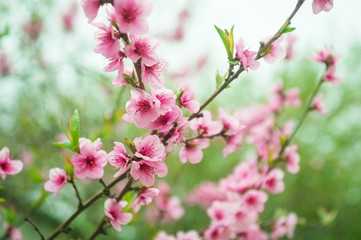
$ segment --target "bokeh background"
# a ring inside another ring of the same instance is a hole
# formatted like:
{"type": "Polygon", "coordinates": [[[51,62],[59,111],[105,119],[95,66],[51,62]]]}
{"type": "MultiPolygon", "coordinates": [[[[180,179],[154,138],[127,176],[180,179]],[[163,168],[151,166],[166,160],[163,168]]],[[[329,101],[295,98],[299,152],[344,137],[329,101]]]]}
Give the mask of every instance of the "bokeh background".
{"type": "MultiPolygon", "coordinates": [[[[59,196],[45,193],[41,188],[50,168],[64,166],[64,155],[52,143],[62,137],[60,118],[69,119],[74,109],[79,108],[81,120],[81,136],[92,138],[101,137],[105,151],[111,151],[113,141],[122,141],[124,137],[132,138],[147,133],[121,121],[125,103],[129,98],[129,87],[113,87],[111,82],[115,75],[102,73],[102,69],[106,63],[101,56],[93,52],[95,27],[88,25],[78,1],[13,0],[0,2],[0,148],[8,146],[14,159],[22,159],[26,164],[26,168],[20,175],[8,177],[2,184],[5,188],[0,194],[7,201],[3,208],[16,210],[17,223],[27,239],[37,239],[36,235],[31,226],[21,221],[26,216],[30,216],[47,236],[63,220],[75,210],[76,204],[71,187],[67,185],[59,196]]],[[[361,201],[361,123],[361,30],[359,12],[361,2],[357,0],[335,1],[335,5],[331,12],[314,15],[311,8],[311,0],[307,0],[291,25],[297,28],[293,34],[299,40],[295,43],[296,57],[291,61],[280,61],[272,65],[262,62],[259,70],[244,74],[208,108],[215,113],[220,106],[231,112],[250,104],[266,102],[270,95],[272,84],[283,81],[288,88],[298,86],[301,90],[301,99],[306,100],[324,68],[308,60],[308,56],[326,44],[342,55],[337,73],[344,78],[344,83],[338,86],[325,85],[321,88],[330,113],[322,118],[313,112],[295,138],[301,158],[301,171],[295,175],[285,174],[286,192],[272,196],[266,206],[264,220],[281,210],[294,211],[302,220],[296,231],[295,239],[361,239],[361,201]],[[335,220],[326,224],[322,208],[328,214],[337,213],[335,220]]],[[[188,83],[196,90],[196,97],[201,103],[215,88],[215,70],[223,72],[227,69],[226,54],[214,28],[213,23],[225,29],[235,24],[235,36],[244,38],[251,49],[258,49],[258,43],[275,33],[293,9],[296,1],[284,0],[228,0],[224,1],[208,0],[179,1],[153,0],[154,5],[153,12],[149,19],[150,30],[149,35],[160,41],[159,54],[171,63],[166,78],[168,88],[176,89],[180,83],[188,83]]],[[[246,145],[237,152],[224,159],[221,153],[224,143],[220,141],[214,141],[212,147],[206,150],[204,160],[198,165],[183,165],[179,162],[177,149],[166,161],[170,170],[166,180],[172,185],[174,194],[183,197],[197,185],[206,180],[215,182],[230,173],[235,165],[254,152],[251,146],[246,145]]],[[[147,239],[160,228],[172,233],[178,230],[203,229],[210,223],[205,211],[197,206],[188,206],[183,202],[186,212],[179,222],[169,224],[145,223],[140,216],[120,233],[109,231],[109,235],[98,239],[147,239]]],[[[99,201],[94,208],[88,210],[73,223],[74,230],[69,235],[63,235],[58,239],[66,239],[89,236],[89,228],[96,226],[103,213],[103,202],[99,201]]],[[[81,183],[80,190],[84,196],[89,196],[101,187],[97,181],[81,183]]],[[[302,108],[283,113],[281,121],[291,118],[297,119],[301,114],[302,108]]],[[[98,19],[106,17],[102,13],[98,19]]]]}

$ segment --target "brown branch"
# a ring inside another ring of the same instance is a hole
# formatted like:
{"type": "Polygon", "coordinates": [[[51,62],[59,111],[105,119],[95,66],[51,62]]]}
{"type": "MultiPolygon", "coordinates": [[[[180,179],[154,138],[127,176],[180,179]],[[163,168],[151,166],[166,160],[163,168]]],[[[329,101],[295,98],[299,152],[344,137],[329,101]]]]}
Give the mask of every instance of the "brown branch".
{"type": "Polygon", "coordinates": [[[45,240],[45,238],[39,229],[35,224],[36,223],[34,223],[28,218],[26,218],[23,220],[31,224],[35,230],[39,235],[41,240],[45,240]]]}
{"type": "Polygon", "coordinates": [[[71,179],[69,182],[73,187],[75,191],[77,199],[78,199],[78,208],[81,208],[83,206],[83,202],[78,190],[76,185],[74,179],[71,179]]]}

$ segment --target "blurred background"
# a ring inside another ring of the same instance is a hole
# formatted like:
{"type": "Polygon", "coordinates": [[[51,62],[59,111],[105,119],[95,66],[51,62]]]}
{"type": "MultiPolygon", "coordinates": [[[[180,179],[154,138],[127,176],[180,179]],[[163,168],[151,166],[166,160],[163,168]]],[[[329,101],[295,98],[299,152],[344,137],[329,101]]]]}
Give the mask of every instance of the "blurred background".
{"type": "MultiPolygon", "coordinates": [[[[10,176],[2,183],[4,190],[0,191],[0,197],[8,200],[2,207],[7,212],[16,211],[15,218],[26,239],[37,239],[36,235],[31,226],[21,221],[26,216],[30,216],[47,236],[56,226],[73,212],[77,204],[70,186],[66,186],[59,196],[45,193],[42,189],[50,168],[64,166],[64,155],[52,143],[64,137],[61,130],[60,117],[69,120],[74,109],[79,108],[81,123],[81,136],[93,139],[97,137],[102,137],[104,151],[111,151],[114,141],[123,141],[124,137],[132,138],[148,133],[120,120],[129,96],[129,87],[115,87],[110,83],[116,76],[102,71],[107,62],[99,55],[92,52],[96,44],[94,38],[95,28],[88,24],[78,1],[13,0],[0,2],[0,148],[8,146],[13,159],[22,159],[25,164],[25,170],[17,176],[10,176]]],[[[359,12],[361,2],[356,0],[341,1],[335,0],[335,7],[328,13],[312,14],[311,0],[307,0],[291,24],[295,28],[295,57],[292,61],[284,60],[270,65],[261,60],[261,67],[256,71],[242,74],[239,79],[207,108],[215,113],[220,106],[230,112],[253,103],[263,103],[267,101],[274,83],[286,82],[287,89],[298,86],[304,103],[323,71],[323,66],[309,61],[308,57],[326,44],[342,55],[336,73],[344,78],[344,83],[338,86],[325,84],[321,90],[330,113],[322,117],[312,112],[295,139],[301,158],[301,171],[295,175],[285,174],[286,192],[270,197],[263,218],[268,219],[274,212],[284,210],[296,212],[303,224],[297,227],[294,239],[361,239],[361,199],[361,158],[359,153],[361,148],[361,31],[359,12]],[[331,217],[334,212],[336,216],[335,221],[325,221],[331,217]]],[[[251,50],[257,50],[260,41],[265,40],[276,32],[294,8],[296,0],[233,0],[219,1],[213,0],[183,1],[153,0],[153,11],[148,20],[150,27],[149,36],[158,39],[160,43],[158,54],[170,62],[169,70],[165,75],[168,87],[175,90],[181,83],[191,85],[195,91],[196,99],[203,102],[215,88],[215,70],[225,73],[227,66],[226,54],[213,25],[228,29],[235,23],[235,40],[242,36],[251,50]]],[[[205,180],[216,182],[230,173],[235,165],[254,152],[253,148],[247,145],[224,159],[221,152],[224,146],[222,141],[214,141],[212,147],[205,151],[204,161],[197,165],[182,165],[178,158],[178,148],[167,160],[169,171],[166,181],[172,184],[173,193],[182,198],[186,197],[186,193],[205,180]]],[[[204,229],[210,223],[204,209],[182,203],[186,210],[184,216],[177,222],[166,224],[152,223],[145,224],[141,217],[137,218],[120,233],[109,231],[109,235],[98,239],[146,239],[160,228],[174,234],[177,230],[204,229]]],[[[88,229],[96,225],[103,214],[103,202],[99,201],[94,208],[88,210],[73,223],[74,231],[67,235],[63,234],[59,239],[68,239],[91,234],[88,229]]],[[[86,198],[102,187],[95,181],[79,184],[80,191],[86,198]]],[[[298,119],[302,112],[302,108],[285,112],[281,117],[282,121],[290,118],[298,119]]],[[[105,14],[101,12],[96,22],[105,20],[105,14]]]]}

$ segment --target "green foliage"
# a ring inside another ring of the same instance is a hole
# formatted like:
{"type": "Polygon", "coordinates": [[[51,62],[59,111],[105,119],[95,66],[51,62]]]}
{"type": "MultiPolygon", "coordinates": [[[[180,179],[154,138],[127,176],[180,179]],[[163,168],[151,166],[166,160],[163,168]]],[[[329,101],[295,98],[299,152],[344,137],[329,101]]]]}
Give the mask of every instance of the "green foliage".
{"type": "Polygon", "coordinates": [[[215,25],[214,26],[220,37],[222,41],[227,52],[228,60],[231,61],[233,60],[234,43],[234,39],[233,32],[234,27],[233,25],[229,33],[227,30],[224,31],[215,25]]]}

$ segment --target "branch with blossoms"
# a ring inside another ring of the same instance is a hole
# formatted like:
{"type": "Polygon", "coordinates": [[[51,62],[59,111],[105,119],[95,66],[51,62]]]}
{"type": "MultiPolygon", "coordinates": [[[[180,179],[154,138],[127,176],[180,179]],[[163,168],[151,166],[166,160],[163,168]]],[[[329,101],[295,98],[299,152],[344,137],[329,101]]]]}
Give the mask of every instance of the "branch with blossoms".
{"type": "MultiPolygon", "coordinates": [[[[129,224],[142,206],[150,205],[154,198],[157,208],[153,213],[153,218],[162,221],[178,220],[184,212],[179,199],[171,195],[169,187],[165,182],[155,189],[155,175],[165,177],[169,171],[165,161],[168,154],[173,151],[175,144],[180,146],[179,158],[182,163],[198,164],[203,158],[203,150],[210,146],[210,140],[220,136],[227,143],[223,151],[224,157],[238,150],[245,141],[255,145],[257,156],[240,163],[231,174],[216,184],[208,183],[200,186],[190,193],[189,202],[203,205],[212,223],[203,231],[178,232],[176,238],[160,231],[154,239],[158,240],[189,239],[225,240],[230,239],[276,239],[286,236],[292,238],[298,217],[293,213],[271,220],[269,224],[263,224],[258,220],[269,197],[267,193],[276,194],[284,191],[284,171],[275,165],[283,162],[290,173],[298,173],[300,157],[297,153],[297,145],[289,145],[311,110],[317,110],[321,115],[327,112],[318,91],[324,82],[340,83],[341,79],[335,76],[335,68],[338,57],[332,54],[328,48],[320,52],[311,60],[326,63],[326,71],[316,86],[296,127],[290,121],[278,127],[277,118],[283,109],[290,106],[297,107],[301,104],[298,98],[299,91],[290,90],[285,91],[281,85],[277,87],[271,100],[257,109],[245,110],[234,115],[219,109],[219,121],[212,120],[212,113],[204,109],[244,71],[255,70],[259,67],[261,58],[270,63],[287,56],[286,51],[280,45],[283,35],[294,30],[289,24],[306,0],[298,0],[293,11],[278,31],[266,41],[261,43],[258,51],[252,51],[246,48],[243,39],[234,44],[233,28],[229,31],[215,27],[227,52],[229,67],[225,76],[217,75],[217,89],[202,105],[194,99],[194,91],[184,86],[180,86],[177,94],[165,87],[165,81],[162,75],[167,69],[168,63],[156,54],[158,43],[154,40],[144,36],[148,30],[146,19],[150,14],[152,6],[148,0],[85,0],[82,5],[90,24],[100,29],[96,36],[98,43],[94,51],[104,56],[108,62],[104,72],[117,72],[117,76],[112,82],[113,86],[131,85],[130,98],[125,107],[126,111],[122,118],[124,121],[152,131],[150,135],[143,137],[137,137],[132,141],[125,137],[123,143],[115,140],[113,150],[109,153],[101,150],[102,144],[100,137],[94,141],[80,137],[80,125],[79,114],[76,109],[66,129],[62,121],[64,132],[68,140],[54,145],[73,151],[72,158],[67,160],[65,169],[54,168],[49,171],[49,179],[44,185],[44,190],[58,194],[66,183],[70,183],[74,189],[78,204],[77,210],[54,230],[46,239],[50,240],[70,231],[69,225],[84,211],[102,197],[108,198],[104,204],[104,215],[97,227],[88,239],[94,239],[100,234],[106,233],[106,229],[111,226],[117,231],[121,231],[121,226],[129,224]],[[83,200],[74,179],[96,179],[102,184],[102,189],[87,200],[83,200]],[[108,163],[115,168],[114,180],[107,184],[104,178],[104,168],[108,163]],[[108,23],[94,23],[100,7],[106,8],[108,23]],[[122,182],[123,186],[119,192],[111,189],[122,182]],[[127,68],[123,63],[129,59],[133,67],[127,68]],[[187,118],[185,113],[186,109],[192,113],[187,118]],[[269,227],[269,233],[261,229],[269,227]]],[[[0,154],[0,173],[2,178],[19,173],[22,168],[22,162],[9,159],[9,150],[5,147],[0,154]]],[[[313,12],[328,11],[332,8],[332,1],[322,0],[313,0],[313,12]]],[[[43,240],[44,236],[34,223],[30,222],[43,240]]],[[[11,234],[15,228],[10,226],[6,235],[11,234]]]]}

